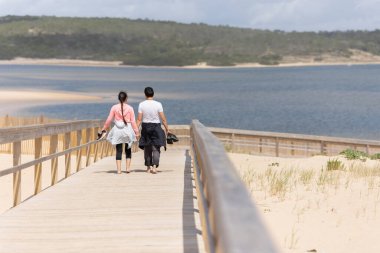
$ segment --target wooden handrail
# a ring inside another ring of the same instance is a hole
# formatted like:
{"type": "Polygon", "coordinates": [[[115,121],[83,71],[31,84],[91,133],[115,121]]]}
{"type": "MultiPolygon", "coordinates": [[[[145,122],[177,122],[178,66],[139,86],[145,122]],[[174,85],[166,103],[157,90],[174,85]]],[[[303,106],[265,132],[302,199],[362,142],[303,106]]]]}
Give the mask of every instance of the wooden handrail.
{"type": "Polygon", "coordinates": [[[210,131],[220,139],[226,146],[226,148],[233,152],[277,156],[310,156],[318,154],[333,155],[337,155],[345,149],[357,149],[369,154],[380,153],[380,141],[372,140],[367,140],[348,138],[297,134],[256,131],[209,127],[210,131]]]}
{"type": "Polygon", "coordinates": [[[203,193],[198,196],[202,219],[203,231],[210,231],[211,235],[206,238],[206,246],[209,252],[234,253],[260,253],[258,252],[273,253],[278,252],[264,226],[257,209],[253,203],[250,195],[238,175],[219,140],[204,126],[198,120],[193,120],[191,127],[191,133],[192,153],[194,161],[195,173],[199,173],[201,185],[204,189],[203,193]],[[207,203],[208,206],[202,207],[202,203],[207,203]],[[205,201],[201,200],[204,196],[205,201]],[[206,226],[210,226],[209,230],[206,226]]]}
{"type": "Polygon", "coordinates": [[[94,140],[97,132],[103,121],[99,120],[88,120],[86,121],[76,121],[39,125],[35,125],[16,127],[0,128],[0,144],[12,143],[13,167],[4,170],[0,170],[0,178],[13,173],[13,207],[21,203],[21,171],[27,168],[34,166],[35,171],[34,180],[35,185],[34,190],[34,195],[37,195],[41,190],[42,162],[51,160],[51,185],[58,183],[58,157],[65,156],[65,179],[71,175],[71,154],[76,151],[76,171],[82,170],[82,156],[86,156],[85,166],[90,165],[93,159],[94,163],[98,160],[98,151],[101,155],[100,158],[113,153],[109,143],[94,140]],[[21,142],[34,139],[34,146],[35,160],[22,164],[21,161],[22,147],[21,142]],[[49,146],[49,154],[42,157],[42,137],[50,137],[49,146]],[[63,141],[63,151],[58,152],[58,135],[64,135],[63,141]],[[72,148],[71,135],[72,132],[76,132],[76,146],[72,148]],[[85,143],[82,143],[82,131],[85,130],[85,143]],[[98,148],[99,144],[101,144],[101,148],[98,148]]]}
{"type": "Polygon", "coordinates": [[[3,170],[0,171],[0,177],[15,173],[25,169],[36,165],[49,160],[68,154],[74,151],[80,150],[80,149],[89,147],[91,145],[96,144],[100,141],[95,140],[79,146],[65,150],[61,152],[54,153],[50,155],[42,157],[26,163],[22,164],[3,170]]]}
{"type": "Polygon", "coordinates": [[[369,145],[380,146],[380,141],[349,138],[332,137],[328,136],[308,135],[301,134],[285,133],[274,132],[258,131],[245,130],[235,129],[221,128],[209,127],[208,129],[213,133],[222,133],[239,135],[248,136],[256,136],[272,138],[277,138],[293,140],[308,141],[313,141],[318,142],[322,141],[330,143],[335,143],[365,145],[369,145]]]}
{"type": "Polygon", "coordinates": [[[99,120],[83,120],[79,121],[72,121],[60,123],[55,123],[40,125],[34,125],[18,127],[14,127],[0,128],[0,144],[2,144],[20,141],[38,138],[40,137],[50,135],[48,136],[64,133],[80,130],[88,128],[98,127],[105,121],[99,120]]]}

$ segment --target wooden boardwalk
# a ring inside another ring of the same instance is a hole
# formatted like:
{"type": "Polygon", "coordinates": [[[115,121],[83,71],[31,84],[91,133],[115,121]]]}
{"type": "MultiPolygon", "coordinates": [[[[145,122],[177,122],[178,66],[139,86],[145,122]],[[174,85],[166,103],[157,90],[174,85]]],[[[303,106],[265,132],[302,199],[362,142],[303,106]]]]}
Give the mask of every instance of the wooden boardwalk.
{"type": "Polygon", "coordinates": [[[16,207],[0,215],[0,253],[57,252],[145,252],[149,253],[160,252],[204,252],[204,248],[190,157],[187,148],[175,148],[162,153],[161,172],[155,175],[146,173],[143,164],[143,156],[142,152],[135,153],[132,162],[132,173],[119,175],[115,173],[115,164],[114,157],[105,158],[16,207]]]}

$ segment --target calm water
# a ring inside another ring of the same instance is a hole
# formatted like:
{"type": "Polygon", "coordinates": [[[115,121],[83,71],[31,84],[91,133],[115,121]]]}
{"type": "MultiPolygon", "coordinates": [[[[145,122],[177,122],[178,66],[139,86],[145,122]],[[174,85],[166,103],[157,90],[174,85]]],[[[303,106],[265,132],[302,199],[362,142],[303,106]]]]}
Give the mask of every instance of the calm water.
{"type": "Polygon", "coordinates": [[[143,98],[142,94],[144,86],[151,86],[155,89],[157,99],[163,103],[170,124],[189,124],[195,117],[208,126],[258,130],[339,136],[374,139],[380,139],[380,65],[370,65],[366,66],[341,66],[251,69],[219,69],[203,70],[148,68],[75,67],[35,66],[0,66],[0,88],[41,89],[68,91],[76,91],[100,95],[106,98],[103,102],[87,104],[52,105],[32,108],[21,113],[25,115],[38,115],[43,114],[51,117],[71,119],[86,119],[105,118],[116,94],[122,89],[127,90],[131,97],[130,101],[137,111],[137,103],[143,98]]]}

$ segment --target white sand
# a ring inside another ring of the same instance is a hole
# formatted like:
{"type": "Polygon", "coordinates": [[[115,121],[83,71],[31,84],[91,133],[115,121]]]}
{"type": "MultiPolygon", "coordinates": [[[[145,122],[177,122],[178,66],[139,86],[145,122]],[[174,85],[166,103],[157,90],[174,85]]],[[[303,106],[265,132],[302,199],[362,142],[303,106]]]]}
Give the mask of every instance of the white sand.
{"type": "Polygon", "coordinates": [[[61,92],[53,91],[47,91],[13,90],[0,90],[0,115],[12,114],[26,108],[39,105],[52,104],[79,103],[81,103],[101,100],[102,98],[98,96],[78,93],[61,92]]]}
{"type": "Polygon", "coordinates": [[[266,157],[238,154],[230,154],[231,159],[247,184],[257,205],[262,212],[264,220],[273,236],[275,241],[284,252],[299,253],[303,252],[342,253],[380,253],[380,242],[377,237],[380,233],[380,193],[380,162],[369,160],[365,162],[359,161],[348,161],[341,156],[337,157],[316,156],[309,158],[284,158],[266,157]],[[336,171],[325,171],[328,159],[339,159],[344,165],[344,169],[336,171]],[[313,173],[310,180],[302,180],[301,175],[305,176],[309,171],[313,173]],[[285,171],[290,172],[287,179],[285,171]],[[279,181],[274,180],[276,177],[279,181]]]}

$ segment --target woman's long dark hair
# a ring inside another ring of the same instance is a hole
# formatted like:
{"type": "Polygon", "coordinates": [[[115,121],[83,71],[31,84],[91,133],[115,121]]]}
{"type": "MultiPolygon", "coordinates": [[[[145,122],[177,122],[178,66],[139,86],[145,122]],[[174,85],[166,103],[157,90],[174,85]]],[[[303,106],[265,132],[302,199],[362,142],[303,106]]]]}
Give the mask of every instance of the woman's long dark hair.
{"type": "Polygon", "coordinates": [[[118,95],[118,100],[119,100],[121,105],[121,109],[123,121],[125,124],[126,126],[127,124],[127,123],[124,117],[123,108],[123,103],[127,100],[127,96],[128,97],[126,92],[124,91],[120,91],[118,95]]]}

